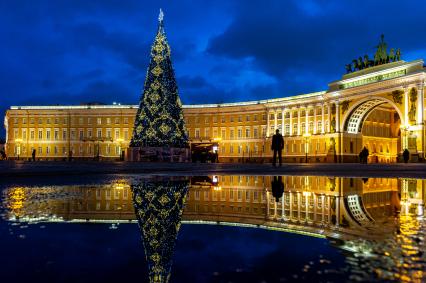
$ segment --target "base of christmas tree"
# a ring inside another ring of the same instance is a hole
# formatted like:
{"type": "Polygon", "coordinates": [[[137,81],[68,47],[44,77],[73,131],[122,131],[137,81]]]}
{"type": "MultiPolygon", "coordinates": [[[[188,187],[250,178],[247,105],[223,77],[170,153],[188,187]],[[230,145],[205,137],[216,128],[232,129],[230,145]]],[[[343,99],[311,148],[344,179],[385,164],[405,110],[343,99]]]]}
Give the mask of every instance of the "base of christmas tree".
{"type": "Polygon", "coordinates": [[[135,162],[190,162],[190,148],[162,147],[129,147],[126,151],[126,161],[135,162]]]}

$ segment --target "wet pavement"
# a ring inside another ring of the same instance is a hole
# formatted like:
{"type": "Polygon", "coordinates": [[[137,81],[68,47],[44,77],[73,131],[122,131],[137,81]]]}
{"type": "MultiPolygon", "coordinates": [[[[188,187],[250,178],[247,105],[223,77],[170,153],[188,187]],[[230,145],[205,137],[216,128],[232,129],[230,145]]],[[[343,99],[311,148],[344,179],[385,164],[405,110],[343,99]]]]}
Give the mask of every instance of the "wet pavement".
{"type": "Polygon", "coordinates": [[[426,178],[426,163],[413,163],[403,164],[399,163],[389,164],[365,164],[349,163],[337,164],[299,163],[283,164],[282,167],[274,167],[270,164],[234,163],[143,163],[121,162],[82,162],[78,161],[68,162],[39,162],[17,161],[0,161],[0,176],[5,177],[30,176],[73,175],[96,174],[135,174],[160,175],[184,175],[188,176],[195,175],[224,174],[267,175],[279,174],[292,175],[338,176],[359,177],[403,177],[426,178]]]}
{"type": "Polygon", "coordinates": [[[0,184],[0,251],[0,278],[5,282],[115,282],[135,280],[142,282],[372,282],[424,282],[426,278],[426,220],[424,216],[426,180],[411,178],[349,178],[334,176],[256,175],[157,176],[151,177],[139,174],[99,175],[85,175],[78,178],[72,176],[9,178],[0,184]]]}

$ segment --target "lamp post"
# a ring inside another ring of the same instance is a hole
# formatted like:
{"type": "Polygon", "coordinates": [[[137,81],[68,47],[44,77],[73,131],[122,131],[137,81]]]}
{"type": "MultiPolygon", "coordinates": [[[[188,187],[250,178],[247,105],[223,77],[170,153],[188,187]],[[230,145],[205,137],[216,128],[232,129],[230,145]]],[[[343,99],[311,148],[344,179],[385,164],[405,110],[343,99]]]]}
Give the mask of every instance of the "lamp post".
{"type": "Polygon", "coordinates": [[[306,133],[303,135],[305,142],[305,163],[308,163],[308,153],[309,145],[308,143],[311,136],[311,134],[310,133],[306,133]]]}
{"type": "Polygon", "coordinates": [[[16,148],[16,152],[17,158],[19,161],[21,149],[21,143],[24,141],[20,138],[16,139],[15,140],[16,145],[17,143],[16,148]]]}
{"type": "Polygon", "coordinates": [[[400,128],[403,132],[403,150],[406,149],[408,149],[408,138],[407,133],[409,129],[409,126],[407,125],[401,125],[400,128]]]}
{"type": "Polygon", "coordinates": [[[121,138],[119,138],[114,141],[117,143],[118,143],[119,148],[118,152],[119,152],[120,161],[121,160],[123,159],[122,154],[122,142],[125,140],[121,138]]]}

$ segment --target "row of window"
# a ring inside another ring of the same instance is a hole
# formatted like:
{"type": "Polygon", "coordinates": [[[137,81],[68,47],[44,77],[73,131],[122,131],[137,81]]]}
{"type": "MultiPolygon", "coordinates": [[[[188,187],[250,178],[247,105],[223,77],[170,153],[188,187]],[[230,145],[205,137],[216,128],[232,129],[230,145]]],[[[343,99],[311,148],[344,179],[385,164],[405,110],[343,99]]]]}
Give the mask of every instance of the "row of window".
{"type": "MultiPolygon", "coordinates": [[[[287,111],[288,112],[285,112],[284,118],[290,118],[291,115],[289,114],[292,114],[292,117],[295,118],[299,116],[299,112],[301,117],[305,117],[306,115],[306,110],[302,110],[300,111],[294,111],[291,113],[287,111]]],[[[279,119],[282,119],[282,111],[281,111],[274,113],[270,113],[270,117],[269,115],[270,120],[274,120],[276,116],[278,120],[279,119]]],[[[310,109],[308,113],[308,116],[313,116],[315,115],[314,110],[315,109],[310,109]]],[[[322,110],[321,108],[317,108],[316,116],[322,115],[322,110]]],[[[328,114],[328,109],[326,108],[325,107],[324,114],[328,114]]]]}
{"type": "MultiPolygon", "coordinates": [[[[123,120],[123,124],[128,124],[130,119],[126,117],[122,119],[120,117],[112,117],[114,118],[108,117],[104,118],[100,117],[81,117],[77,118],[72,116],[71,120],[71,124],[77,124],[82,125],[95,123],[98,125],[102,125],[103,123],[110,124],[114,123],[115,124],[120,124],[121,120],[123,120]]],[[[54,118],[29,118],[29,124],[34,124],[37,122],[39,125],[44,124],[57,124],[55,125],[64,124],[68,124],[68,117],[59,118],[61,117],[54,118]]],[[[20,118],[16,117],[14,119],[14,124],[18,124],[20,119],[22,124],[27,124],[27,117],[20,118]]]]}
{"type": "MultiPolygon", "coordinates": [[[[122,150],[120,146],[116,145],[107,145],[103,147],[95,145],[88,145],[86,146],[82,146],[76,147],[72,146],[71,149],[73,156],[83,156],[91,157],[99,154],[103,156],[105,155],[112,156],[120,156],[122,150]]],[[[29,152],[27,152],[27,147],[25,146],[15,145],[14,150],[15,156],[25,155],[26,156],[32,154],[33,150],[36,149],[36,156],[40,156],[42,155],[64,157],[68,156],[68,147],[64,146],[48,146],[44,147],[40,146],[36,148],[32,147],[29,148],[29,152]]]]}
{"type": "MultiPolygon", "coordinates": [[[[73,129],[69,132],[70,136],[69,137],[67,129],[54,129],[53,131],[50,129],[38,129],[37,131],[33,129],[29,129],[29,135],[27,138],[27,129],[21,129],[21,135],[19,135],[19,130],[15,128],[14,133],[14,139],[22,138],[23,140],[27,140],[28,137],[30,141],[31,140],[36,140],[36,132],[37,134],[37,140],[75,140],[84,140],[85,138],[90,139],[95,138],[120,139],[120,129],[87,129],[85,134],[83,129],[77,130],[73,130],[73,129]],[[114,136],[111,134],[114,133],[114,136]]],[[[130,129],[123,129],[123,136],[124,140],[128,140],[129,136],[130,129]]]]}
{"type": "MultiPolygon", "coordinates": [[[[255,114],[256,115],[248,115],[242,116],[244,115],[233,116],[229,116],[229,122],[243,122],[243,121],[247,122],[254,121],[254,122],[259,121],[260,115],[262,121],[266,121],[267,116],[266,115],[266,114],[259,115],[255,114]]],[[[190,117],[186,118],[186,122],[187,124],[191,124],[192,119],[193,120],[195,124],[200,124],[202,120],[204,120],[204,124],[209,124],[211,120],[214,123],[218,123],[219,119],[218,120],[218,116],[205,116],[204,119],[198,116],[194,116],[196,117],[190,117]]],[[[220,121],[221,123],[225,123],[228,121],[227,120],[226,116],[220,116],[220,121]]]]}

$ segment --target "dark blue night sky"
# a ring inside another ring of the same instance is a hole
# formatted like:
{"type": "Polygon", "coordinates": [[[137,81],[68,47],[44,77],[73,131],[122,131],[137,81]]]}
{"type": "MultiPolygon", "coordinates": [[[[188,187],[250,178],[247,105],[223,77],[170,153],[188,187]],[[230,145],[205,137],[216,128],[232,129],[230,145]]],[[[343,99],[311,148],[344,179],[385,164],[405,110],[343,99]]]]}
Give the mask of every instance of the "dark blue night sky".
{"type": "Polygon", "coordinates": [[[426,59],[425,41],[426,9],[425,1],[345,1],[285,0],[269,1],[242,0],[188,1],[100,0],[46,1],[0,0],[0,90],[0,110],[2,114],[10,105],[73,104],[92,101],[108,103],[117,102],[134,104],[138,103],[148,63],[150,46],[155,35],[159,8],[164,9],[166,30],[171,48],[181,98],[184,104],[228,102],[287,96],[326,89],[329,82],[340,78],[344,71],[344,65],[353,59],[366,54],[372,55],[382,32],[390,47],[401,48],[403,60],[426,59]]]}

